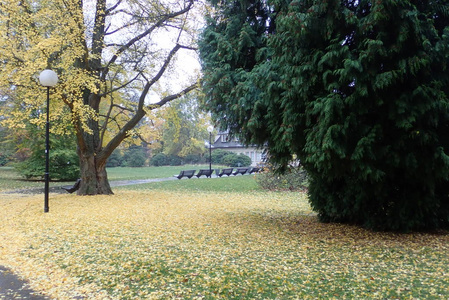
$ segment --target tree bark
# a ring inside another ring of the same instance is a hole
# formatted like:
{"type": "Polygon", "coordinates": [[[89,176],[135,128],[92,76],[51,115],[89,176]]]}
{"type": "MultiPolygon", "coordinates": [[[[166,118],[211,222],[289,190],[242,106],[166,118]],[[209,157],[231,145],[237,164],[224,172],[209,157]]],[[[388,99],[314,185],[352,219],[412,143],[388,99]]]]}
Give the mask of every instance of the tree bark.
{"type": "MultiPolygon", "coordinates": [[[[108,195],[113,193],[108,180],[106,169],[106,160],[110,153],[106,155],[105,154],[101,144],[99,126],[98,120],[91,120],[88,121],[92,133],[86,132],[79,121],[76,127],[78,148],[77,148],[80,164],[80,170],[81,182],[79,190],[77,192],[78,195],[93,195],[104,194],[108,195]]],[[[98,105],[100,97],[92,93],[88,98],[89,105],[98,113],[98,105]]]]}
{"type": "Polygon", "coordinates": [[[97,195],[101,194],[106,195],[113,194],[112,190],[109,183],[105,166],[105,163],[99,164],[94,154],[87,154],[79,153],[80,161],[80,166],[81,182],[79,190],[77,192],[78,195],[97,195]]]}

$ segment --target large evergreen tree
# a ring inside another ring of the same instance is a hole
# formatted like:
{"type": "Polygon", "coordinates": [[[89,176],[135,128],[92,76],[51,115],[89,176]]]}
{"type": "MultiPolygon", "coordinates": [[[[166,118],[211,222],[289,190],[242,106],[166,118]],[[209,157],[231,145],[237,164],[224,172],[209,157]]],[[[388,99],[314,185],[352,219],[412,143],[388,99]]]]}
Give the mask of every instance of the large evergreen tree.
{"type": "MultiPolygon", "coordinates": [[[[310,202],[322,220],[353,223],[376,229],[403,230],[442,228],[449,226],[449,62],[449,4],[445,1],[378,0],[348,0],[290,1],[273,0],[263,12],[272,11],[264,23],[266,30],[254,34],[254,40],[264,41],[252,50],[258,60],[250,68],[234,64],[235,56],[243,60],[248,54],[247,49],[235,47],[243,39],[241,35],[229,36],[235,18],[241,22],[241,31],[254,25],[252,14],[242,2],[232,2],[236,14],[222,3],[217,5],[217,15],[210,21],[202,36],[201,53],[206,74],[204,88],[209,106],[218,120],[222,119],[236,134],[240,129],[246,142],[268,143],[271,159],[281,167],[286,165],[292,154],[297,154],[310,176],[310,202]]],[[[263,13],[257,19],[265,18],[263,13]]]]}

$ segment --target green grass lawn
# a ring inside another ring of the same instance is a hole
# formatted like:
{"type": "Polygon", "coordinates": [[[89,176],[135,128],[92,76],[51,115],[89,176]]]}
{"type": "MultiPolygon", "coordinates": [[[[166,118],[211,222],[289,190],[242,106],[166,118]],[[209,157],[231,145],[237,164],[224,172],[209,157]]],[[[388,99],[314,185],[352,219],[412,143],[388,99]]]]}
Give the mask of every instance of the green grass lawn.
{"type": "Polygon", "coordinates": [[[134,185],[114,187],[113,190],[134,190],[138,191],[153,190],[178,191],[205,192],[249,192],[262,191],[261,187],[256,182],[253,175],[246,175],[242,176],[238,176],[215,178],[206,178],[204,177],[200,179],[195,178],[189,179],[175,180],[134,185]]]}
{"type": "MultiPolygon", "coordinates": [[[[109,168],[107,169],[109,181],[137,180],[163,178],[171,178],[182,170],[195,169],[195,170],[204,169],[208,169],[210,165],[187,165],[183,166],[146,167],[136,168],[125,167],[109,168]]],[[[7,191],[19,189],[36,188],[43,187],[44,183],[43,181],[33,181],[24,179],[11,167],[0,167],[0,191],[7,191]]],[[[67,185],[73,182],[50,182],[50,186],[56,186],[67,185]]],[[[213,168],[222,168],[222,166],[213,166],[213,168]]],[[[161,187],[166,186],[162,184],[161,187]]]]}
{"type": "MultiPolygon", "coordinates": [[[[254,182],[254,176],[237,176],[228,178],[206,179],[186,179],[113,188],[115,195],[82,197],[68,194],[50,194],[50,213],[42,213],[42,195],[13,195],[0,193],[0,264],[10,267],[13,271],[29,280],[32,287],[56,299],[312,299],[446,299],[449,294],[449,232],[400,234],[373,232],[349,225],[319,223],[311,210],[305,194],[289,192],[268,192],[260,190],[254,182]]],[[[146,179],[152,171],[142,168],[120,173],[119,169],[109,172],[117,180],[127,179],[134,172],[134,179],[146,179]]],[[[158,174],[177,174],[170,168],[158,168],[158,174]]],[[[4,169],[0,169],[0,179],[5,178],[4,169]]]]}

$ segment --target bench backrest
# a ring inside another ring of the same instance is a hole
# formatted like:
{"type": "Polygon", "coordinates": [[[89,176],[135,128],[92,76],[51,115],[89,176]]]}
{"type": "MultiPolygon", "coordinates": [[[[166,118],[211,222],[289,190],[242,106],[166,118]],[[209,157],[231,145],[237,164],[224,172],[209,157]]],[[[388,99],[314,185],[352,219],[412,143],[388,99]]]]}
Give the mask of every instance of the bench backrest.
{"type": "Polygon", "coordinates": [[[212,174],[213,170],[211,169],[200,169],[198,174],[196,175],[208,175],[208,176],[212,174]]]}
{"type": "Polygon", "coordinates": [[[255,173],[259,172],[259,168],[258,167],[255,167],[251,168],[249,172],[251,173],[255,173]]]}
{"type": "Polygon", "coordinates": [[[182,171],[180,175],[183,176],[190,176],[194,174],[195,172],[195,170],[186,170],[182,171]]]}

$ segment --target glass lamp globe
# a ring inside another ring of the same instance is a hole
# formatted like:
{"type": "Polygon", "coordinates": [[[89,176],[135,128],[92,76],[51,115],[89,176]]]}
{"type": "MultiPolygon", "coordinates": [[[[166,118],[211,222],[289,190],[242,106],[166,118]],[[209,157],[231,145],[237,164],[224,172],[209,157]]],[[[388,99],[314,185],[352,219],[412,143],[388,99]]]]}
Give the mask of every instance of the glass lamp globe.
{"type": "Polygon", "coordinates": [[[54,71],[47,69],[41,72],[39,76],[39,80],[41,85],[47,87],[53,87],[57,84],[58,80],[58,76],[57,75],[54,71]]]}

